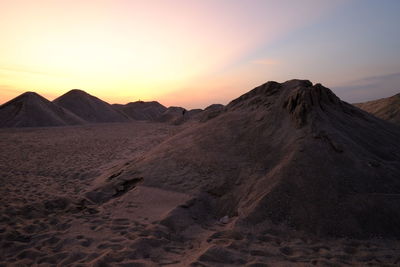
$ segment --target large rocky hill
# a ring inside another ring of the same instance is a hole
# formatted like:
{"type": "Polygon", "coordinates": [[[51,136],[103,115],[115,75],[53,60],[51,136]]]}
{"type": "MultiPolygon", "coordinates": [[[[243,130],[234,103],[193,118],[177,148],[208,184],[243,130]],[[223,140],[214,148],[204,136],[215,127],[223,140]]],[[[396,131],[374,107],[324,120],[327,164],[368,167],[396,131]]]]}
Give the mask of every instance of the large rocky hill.
{"type": "Polygon", "coordinates": [[[216,218],[230,218],[238,228],[265,229],[269,225],[282,225],[311,234],[326,236],[370,237],[375,236],[400,237],[400,146],[399,142],[400,130],[396,126],[379,119],[341,100],[326,87],[303,80],[291,80],[284,83],[268,82],[235,99],[215,118],[187,129],[166,141],[142,156],[116,169],[97,189],[87,194],[95,202],[104,202],[117,191],[119,195],[130,189],[130,184],[140,181],[145,185],[197,195],[197,200],[180,211],[177,221],[182,227],[182,213],[191,214],[198,219],[187,219],[186,226],[198,223],[212,215],[216,218]],[[208,205],[196,205],[199,201],[208,205]]]}

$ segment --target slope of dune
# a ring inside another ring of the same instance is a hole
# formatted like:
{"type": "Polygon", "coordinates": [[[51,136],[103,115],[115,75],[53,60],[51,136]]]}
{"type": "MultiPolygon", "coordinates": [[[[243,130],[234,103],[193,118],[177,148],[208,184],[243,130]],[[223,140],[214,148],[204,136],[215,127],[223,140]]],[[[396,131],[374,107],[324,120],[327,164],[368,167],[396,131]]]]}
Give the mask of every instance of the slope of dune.
{"type": "Polygon", "coordinates": [[[377,117],[390,122],[400,125],[400,93],[390,97],[362,103],[358,103],[354,104],[356,106],[372,114],[377,117]]]}
{"type": "Polygon", "coordinates": [[[0,127],[33,127],[56,126],[73,125],[85,123],[84,120],[65,109],[51,102],[34,92],[26,92],[4,104],[0,106],[0,127]]]}
{"type": "MultiPolygon", "coordinates": [[[[292,80],[284,83],[268,82],[232,101],[218,117],[188,129],[164,142],[143,156],[115,171],[112,182],[104,181],[104,185],[97,190],[97,199],[107,198],[107,184],[115,188],[139,176],[143,185],[198,195],[197,199],[208,204],[206,210],[191,204],[188,209],[175,211],[182,217],[181,212],[190,214],[192,205],[197,213],[198,220],[187,219],[186,227],[211,217],[234,222],[236,228],[266,229],[272,225],[284,225],[290,228],[319,236],[350,237],[364,238],[377,236],[386,237],[400,237],[400,145],[398,141],[400,132],[398,128],[342,101],[329,90],[321,85],[301,80],[292,80]]],[[[175,223],[172,219],[165,224],[173,228],[175,223]]],[[[183,219],[177,219],[181,228],[183,219]]]]}
{"type": "Polygon", "coordinates": [[[96,97],[93,96],[81,90],[74,89],[57,98],[52,102],[66,109],[85,120],[92,123],[117,122],[125,122],[130,120],[128,116],[116,110],[109,104],[96,97]]]}
{"type": "Polygon", "coordinates": [[[156,101],[151,101],[147,102],[143,101],[138,101],[134,102],[131,102],[125,105],[116,104],[112,106],[126,114],[131,118],[137,120],[144,120],[155,121],[162,113],[166,111],[167,108],[156,101]]]}

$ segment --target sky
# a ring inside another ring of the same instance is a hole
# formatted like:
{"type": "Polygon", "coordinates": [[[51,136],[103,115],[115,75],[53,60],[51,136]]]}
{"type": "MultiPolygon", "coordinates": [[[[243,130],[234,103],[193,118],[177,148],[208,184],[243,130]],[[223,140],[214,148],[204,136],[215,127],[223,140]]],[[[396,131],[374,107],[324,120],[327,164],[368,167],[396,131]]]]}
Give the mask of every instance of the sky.
{"type": "Polygon", "coordinates": [[[308,79],[315,83],[320,83],[332,89],[339,97],[349,102],[359,102],[393,95],[400,92],[400,1],[396,0],[241,0],[67,0],[0,0],[0,104],[26,91],[34,91],[51,100],[72,89],[81,89],[110,103],[126,103],[139,100],[156,100],[167,106],[182,106],[186,108],[203,108],[213,103],[226,103],[257,86],[271,80],[281,82],[291,79],[308,79]]]}

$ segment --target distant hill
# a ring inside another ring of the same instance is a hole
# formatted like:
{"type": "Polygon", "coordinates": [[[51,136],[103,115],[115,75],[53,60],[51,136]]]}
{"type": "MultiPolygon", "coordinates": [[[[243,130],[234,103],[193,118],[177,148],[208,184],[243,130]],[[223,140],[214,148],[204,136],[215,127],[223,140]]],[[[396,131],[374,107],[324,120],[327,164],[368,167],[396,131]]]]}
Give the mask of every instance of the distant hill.
{"type": "Polygon", "coordinates": [[[400,125],[400,93],[393,96],[376,100],[366,102],[362,103],[358,103],[354,104],[356,106],[374,115],[375,116],[387,121],[400,125]]]}
{"type": "Polygon", "coordinates": [[[224,105],[220,104],[213,104],[205,108],[203,112],[199,114],[199,120],[202,122],[208,121],[208,120],[218,116],[218,115],[222,113],[225,107],[224,105]]]}
{"type": "Polygon", "coordinates": [[[32,92],[26,92],[4,104],[0,106],[0,127],[33,127],[60,126],[80,124],[86,123],[83,119],[79,117],[67,110],[53,103],[36,93],[32,92]]]}
{"type": "Polygon", "coordinates": [[[92,123],[119,122],[126,122],[130,120],[128,116],[114,109],[111,105],[104,101],[81,90],[74,89],[57,98],[52,102],[66,109],[85,120],[92,123]]]}
{"type": "Polygon", "coordinates": [[[190,119],[195,119],[205,110],[199,109],[190,109],[192,110],[188,110],[185,112],[185,116],[190,119]]]}
{"type": "Polygon", "coordinates": [[[185,122],[185,114],[187,111],[185,108],[172,106],[170,107],[168,107],[157,119],[157,121],[162,122],[164,122],[176,125],[183,124],[181,123],[185,122]]]}
{"type": "Polygon", "coordinates": [[[167,108],[158,102],[156,101],[144,102],[146,101],[137,101],[135,102],[131,102],[125,105],[117,104],[111,105],[117,110],[121,111],[127,115],[131,118],[137,120],[145,120],[154,121],[161,116],[161,114],[167,110],[167,108]]]}
{"type": "Polygon", "coordinates": [[[224,105],[220,104],[213,104],[203,109],[205,110],[199,109],[186,110],[185,108],[172,106],[167,108],[157,119],[157,121],[164,122],[172,124],[177,125],[190,121],[205,122],[212,118],[218,116],[224,109],[224,105]]]}

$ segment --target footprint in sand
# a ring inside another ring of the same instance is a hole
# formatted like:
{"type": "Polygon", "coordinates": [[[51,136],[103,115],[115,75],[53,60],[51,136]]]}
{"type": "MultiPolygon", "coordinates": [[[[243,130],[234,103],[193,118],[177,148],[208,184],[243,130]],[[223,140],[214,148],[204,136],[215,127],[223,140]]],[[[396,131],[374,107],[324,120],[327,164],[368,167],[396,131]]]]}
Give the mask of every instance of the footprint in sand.
{"type": "Polygon", "coordinates": [[[130,224],[130,220],[126,218],[116,218],[118,219],[114,219],[112,222],[112,224],[119,225],[128,225],[130,224]]]}
{"type": "Polygon", "coordinates": [[[114,250],[121,250],[125,247],[123,245],[119,244],[105,243],[103,243],[97,246],[98,249],[109,249],[107,248],[114,250]]]}
{"type": "Polygon", "coordinates": [[[89,238],[88,238],[84,240],[79,243],[80,245],[84,247],[88,247],[93,243],[93,239],[89,238]]]}
{"type": "Polygon", "coordinates": [[[58,263],[64,259],[69,255],[67,252],[59,252],[61,253],[57,253],[51,256],[47,256],[39,259],[37,262],[39,264],[47,263],[48,264],[52,264],[54,265],[58,263]]]}
{"type": "Polygon", "coordinates": [[[59,263],[60,266],[66,266],[77,262],[82,260],[86,258],[88,254],[87,253],[79,252],[73,252],[64,260],[59,263]]]}

